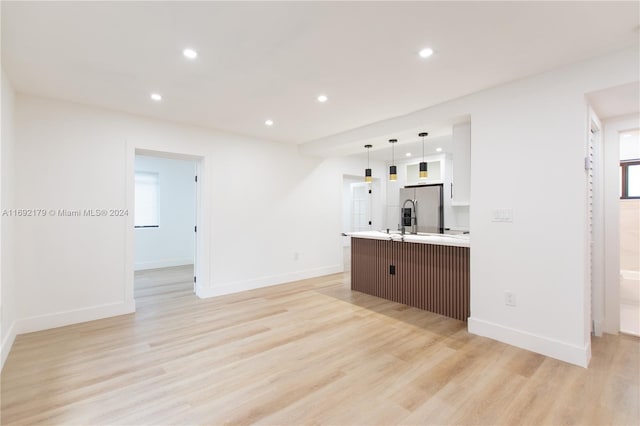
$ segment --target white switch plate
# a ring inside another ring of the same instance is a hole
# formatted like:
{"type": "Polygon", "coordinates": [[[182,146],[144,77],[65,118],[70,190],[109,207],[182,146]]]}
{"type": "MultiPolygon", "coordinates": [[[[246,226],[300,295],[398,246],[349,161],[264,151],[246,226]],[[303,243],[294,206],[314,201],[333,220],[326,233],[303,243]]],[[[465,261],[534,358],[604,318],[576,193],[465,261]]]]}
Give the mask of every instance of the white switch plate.
{"type": "Polygon", "coordinates": [[[512,223],[513,221],[513,210],[511,209],[494,209],[493,211],[492,222],[512,223]]]}
{"type": "Polygon", "coordinates": [[[505,305],[515,307],[516,305],[516,297],[514,293],[510,292],[505,292],[505,305]]]}

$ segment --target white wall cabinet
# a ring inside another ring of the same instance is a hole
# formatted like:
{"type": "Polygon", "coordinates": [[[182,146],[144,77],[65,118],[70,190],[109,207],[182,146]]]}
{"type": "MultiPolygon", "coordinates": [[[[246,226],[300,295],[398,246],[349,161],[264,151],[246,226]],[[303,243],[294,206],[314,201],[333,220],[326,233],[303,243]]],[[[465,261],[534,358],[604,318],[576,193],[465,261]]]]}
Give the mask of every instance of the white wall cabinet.
{"type": "Polygon", "coordinates": [[[468,206],[470,199],[470,188],[471,184],[470,177],[470,162],[471,140],[471,122],[454,125],[453,128],[452,138],[453,146],[453,162],[452,184],[450,191],[453,206],[468,206]]]}
{"type": "Polygon", "coordinates": [[[426,160],[428,169],[428,177],[423,179],[419,178],[419,163],[414,162],[406,165],[406,178],[405,185],[414,185],[442,183],[445,178],[445,174],[446,170],[443,157],[441,158],[426,160]]]}

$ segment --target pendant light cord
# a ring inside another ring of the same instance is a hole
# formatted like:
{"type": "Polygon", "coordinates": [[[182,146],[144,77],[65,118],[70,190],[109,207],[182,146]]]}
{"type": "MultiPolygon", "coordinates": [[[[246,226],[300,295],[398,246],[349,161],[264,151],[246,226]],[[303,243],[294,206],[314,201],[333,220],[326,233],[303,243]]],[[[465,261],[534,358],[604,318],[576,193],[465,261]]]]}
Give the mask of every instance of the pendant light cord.
{"type": "Polygon", "coordinates": [[[395,165],[394,147],[394,143],[392,143],[392,166],[395,165]]]}

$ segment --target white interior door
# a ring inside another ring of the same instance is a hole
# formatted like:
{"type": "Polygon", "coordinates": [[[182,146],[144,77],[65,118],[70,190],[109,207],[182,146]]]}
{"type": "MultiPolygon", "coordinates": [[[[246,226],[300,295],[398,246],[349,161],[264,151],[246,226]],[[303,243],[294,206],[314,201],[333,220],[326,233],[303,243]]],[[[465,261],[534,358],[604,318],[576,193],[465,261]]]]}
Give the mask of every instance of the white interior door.
{"type": "Polygon", "coordinates": [[[372,202],[371,195],[369,192],[369,185],[365,183],[351,183],[352,214],[351,227],[353,231],[365,231],[371,229],[371,218],[372,202]]]}

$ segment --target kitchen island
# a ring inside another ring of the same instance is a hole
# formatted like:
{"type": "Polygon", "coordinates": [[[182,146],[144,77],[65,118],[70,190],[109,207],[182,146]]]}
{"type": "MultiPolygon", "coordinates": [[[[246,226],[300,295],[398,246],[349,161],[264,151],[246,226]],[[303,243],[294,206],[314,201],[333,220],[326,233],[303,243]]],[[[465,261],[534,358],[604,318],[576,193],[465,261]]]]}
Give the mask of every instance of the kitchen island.
{"type": "Polygon", "coordinates": [[[374,231],[346,233],[351,237],[351,289],[464,321],[469,317],[470,311],[469,261],[470,241],[468,235],[424,234],[408,234],[404,235],[374,231]]]}

